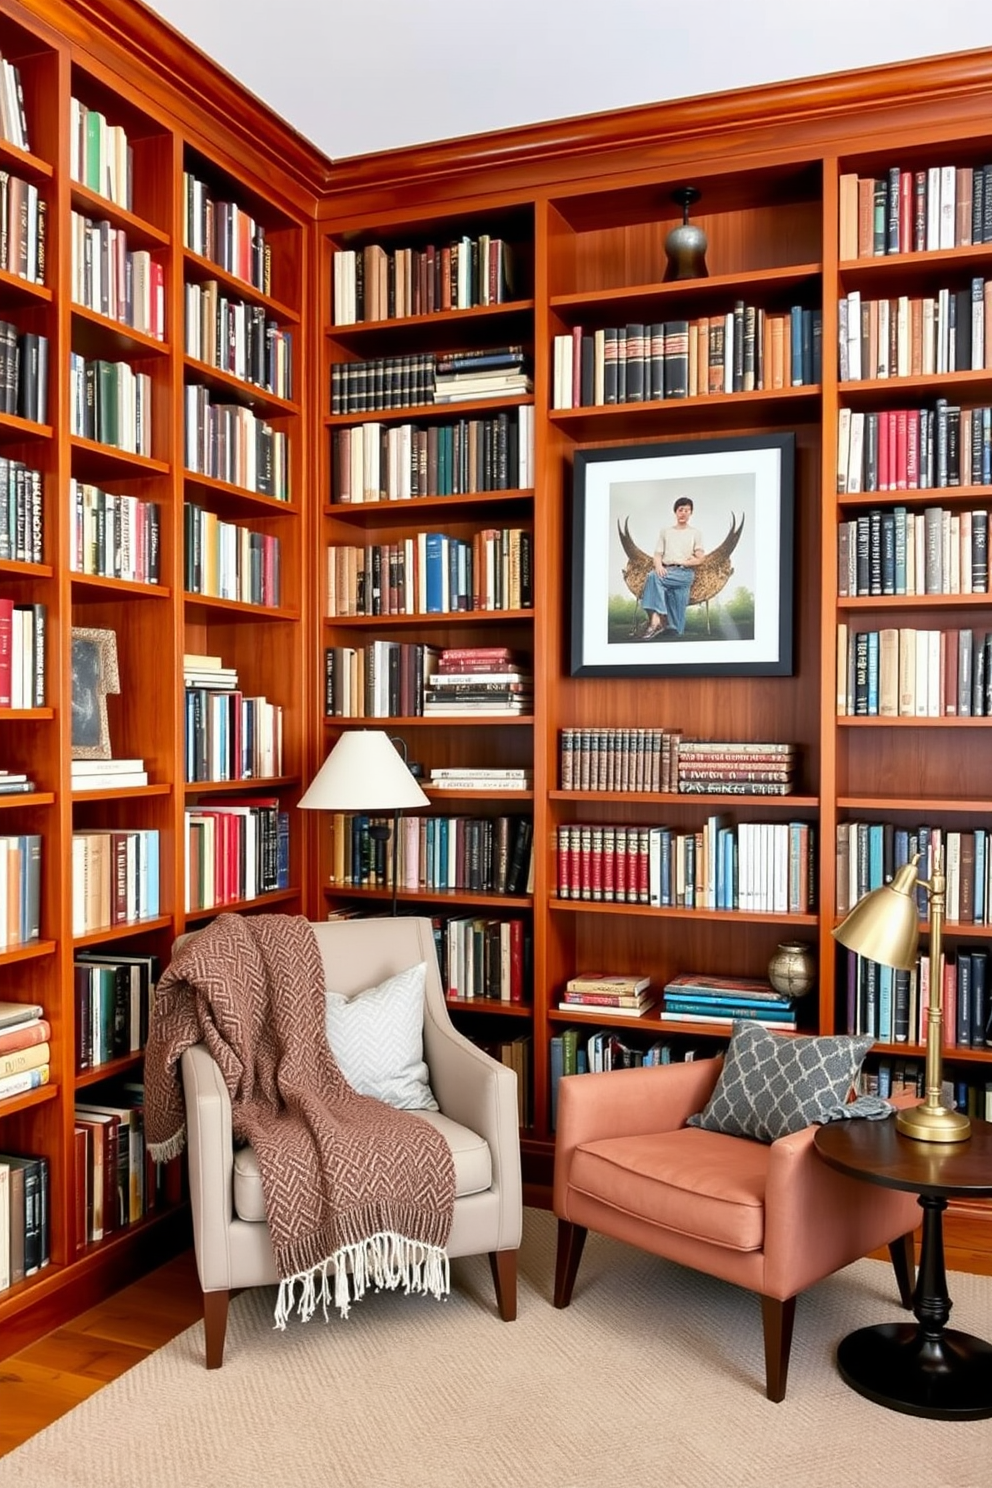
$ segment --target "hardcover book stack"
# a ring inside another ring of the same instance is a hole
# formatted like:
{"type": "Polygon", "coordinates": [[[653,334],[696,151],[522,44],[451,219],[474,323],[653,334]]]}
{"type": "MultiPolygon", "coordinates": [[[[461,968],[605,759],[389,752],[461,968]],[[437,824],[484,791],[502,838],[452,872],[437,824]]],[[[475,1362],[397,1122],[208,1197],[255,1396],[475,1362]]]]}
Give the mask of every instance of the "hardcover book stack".
{"type": "Polygon", "coordinates": [[[532,784],[532,771],[520,768],[451,766],[447,767],[433,767],[430,772],[430,786],[433,791],[448,790],[460,792],[477,791],[484,794],[503,791],[528,791],[532,784]]]}
{"type": "Polygon", "coordinates": [[[724,742],[681,739],[678,747],[677,770],[679,793],[708,794],[788,795],[792,793],[796,768],[796,746],[789,743],[728,741],[724,742]]]}
{"type": "Polygon", "coordinates": [[[119,789],[146,786],[149,778],[142,758],[124,759],[75,759],[71,761],[71,782],[73,792],[119,789]]]}
{"type": "Polygon", "coordinates": [[[651,994],[651,979],[647,975],[603,973],[581,973],[568,980],[558,1010],[573,1012],[586,1011],[600,1015],[619,1016],[635,1018],[641,1016],[655,1005],[656,1000],[651,994]]]}
{"type": "Polygon", "coordinates": [[[532,713],[533,704],[533,674],[529,663],[508,647],[444,648],[440,654],[436,671],[429,678],[424,687],[423,713],[425,717],[456,715],[464,713],[487,713],[513,716],[532,713]]]}
{"type": "Polygon", "coordinates": [[[526,394],[533,391],[530,359],[522,346],[515,345],[487,350],[475,350],[439,355],[435,362],[435,403],[444,404],[476,399],[498,398],[526,394]]]}
{"type": "Polygon", "coordinates": [[[0,1002],[0,1100],[7,1099],[49,1082],[51,1024],[45,1019],[41,1005],[0,1002]]]}
{"type": "Polygon", "coordinates": [[[663,990],[660,1020],[671,1023],[715,1023],[729,1028],[736,1019],[754,1021],[769,1029],[788,1032],[796,1031],[798,1016],[797,1000],[774,990],[769,982],[761,979],[714,976],[694,974],[680,974],[667,983],[663,990]]]}
{"type": "Polygon", "coordinates": [[[184,657],[185,713],[185,778],[187,782],[247,780],[279,776],[282,772],[282,708],[262,696],[248,697],[239,690],[237,669],[224,666],[220,656],[187,653],[184,657]]]}

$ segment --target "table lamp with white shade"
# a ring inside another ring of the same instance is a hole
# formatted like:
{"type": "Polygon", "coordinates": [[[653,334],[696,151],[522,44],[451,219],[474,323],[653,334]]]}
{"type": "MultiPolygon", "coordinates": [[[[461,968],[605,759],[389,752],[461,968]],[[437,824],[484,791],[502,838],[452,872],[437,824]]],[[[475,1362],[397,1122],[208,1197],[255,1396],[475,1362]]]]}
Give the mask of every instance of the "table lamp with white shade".
{"type": "MultiPolygon", "coordinates": [[[[341,735],[299,802],[300,809],[377,813],[391,813],[393,842],[392,863],[392,914],[397,913],[397,876],[399,815],[401,811],[429,805],[429,801],[411,771],[395,740],[382,730],[349,730],[341,735]]],[[[380,831],[384,838],[388,830],[384,826],[380,831]]]]}

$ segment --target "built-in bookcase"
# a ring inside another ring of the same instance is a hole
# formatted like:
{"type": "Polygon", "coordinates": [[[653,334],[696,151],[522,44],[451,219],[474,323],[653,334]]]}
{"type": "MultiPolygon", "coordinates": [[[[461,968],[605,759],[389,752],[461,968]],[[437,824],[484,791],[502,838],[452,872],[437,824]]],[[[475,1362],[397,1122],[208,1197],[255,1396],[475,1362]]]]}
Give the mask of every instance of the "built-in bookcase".
{"type": "MultiPolygon", "coordinates": [[[[305,641],[310,611],[306,524],[310,440],[303,416],[308,354],[304,308],[313,197],[270,164],[300,148],[264,109],[251,124],[216,122],[231,110],[174,93],[148,70],[146,42],[168,30],[145,18],[132,62],[125,62],[96,28],[83,39],[71,5],[59,34],[57,5],[37,20],[0,16],[0,54],[20,70],[30,150],[0,141],[0,168],[27,184],[29,204],[42,203],[43,272],[0,271],[0,317],[18,335],[47,340],[47,408],[0,414],[0,451],[11,483],[6,515],[23,520],[0,560],[0,599],[43,614],[43,690],[24,707],[0,709],[0,768],[29,775],[32,791],[0,796],[0,835],[41,840],[35,937],[0,950],[3,999],[41,1005],[51,1028],[50,1080],[0,1103],[0,1150],[42,1156],[48,1167],[48,1264],[0,1293],[0,1327],[12,1348],[189,1233],[178,1166],[158,1185],[150,1174],[145,1215],[97,1240],[79,1237],[75,1207],[81,1175],[74,1109],[78,1101],[109,1099],[142,1079],[141,1048],[106,1047],[95,1065],[79,1058],[85,1013],[73,962],[94,954],[167,963],[176,934],[205,924],[221,907],[215,896],[188,898],[187,811],[210,799],[237,808],[263,795],[283,825],[281,887],[234,898],[230,908],[301,911],[306,870],[303,835],[295,813],[308,747],[305,641]],[[263,697],[281,710],[281,760],[270,778],[186,780],[184,656],[219,656],[247,697],[263,697]],[[72,637],[77,630],[114,632],[120,687],[105,698],[112,756],[142,761],[147,784],[104,778],[73,791],[72,637]],[[266,280],[252,283],[186,245],[184,179],[191,172],[264,229],[266,280]],[[278,339],[278,378],[268,378],[257,344],[251,363],[196,355],[186,341],[187,290],[211,280],[215,298],[239,307],[223,325],[263,327],[263,342],[278,339]],[[231,412],[213,445],[256,426],[272,435],[263,460],[222,466],[222,477],[189,467],[186,419],[196,386],[231,412]],[[122,874],[157,880],[157,894],[114,901],[106,923],[80,921],[73,884],[84,834],[99,866],[107,833],[122,874]],[[247,572],[233,599],[226,585],[191,584],[187,505],[235,532],[224,554],[247,572]]],[[[201,95],[226,85],[190,52],[190,68],[203,67],[201,95]]]]}

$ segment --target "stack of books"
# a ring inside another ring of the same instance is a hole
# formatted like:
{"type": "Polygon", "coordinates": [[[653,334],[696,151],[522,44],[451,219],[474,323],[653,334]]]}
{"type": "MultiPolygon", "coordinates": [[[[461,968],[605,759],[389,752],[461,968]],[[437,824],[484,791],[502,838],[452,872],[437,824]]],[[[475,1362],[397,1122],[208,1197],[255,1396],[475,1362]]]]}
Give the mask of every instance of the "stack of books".
{"type": "Polygon", "coordinates": [[[223,665],[221,656],[187,653],[183,657],[184,686],[190,688],[203,688],[213,691],[235,691],[238,686],[238,673],[236,668],[223,665]]]}
{"type": "Polygon", "coordinates": [[[487,793],[506,790],[528,791],[532,784],[532,775],[529,770],[516,768],[501,768],[452,766],[431,768],[430,785],[433,790],[476,790],[487,793]]]}
{"type": "Polygon", "coordinates": [[[797,1025],[797,1007],[795,999],[775,991],[767,980],[752,978],[712,976],[691,973],[678,975],[664,986],[660,1021],[674,1023],[714,1023],[728,1027],[737,1019],[753,1020],[772,1030],[795,1032],[797,1025]]]}
{"type": "Polygon", "coordinates": [[[442,649],[436,670],[424,686],[423,716],[475,713],[517,715],[531,713],[533,704],[533,670],[518,654],[506,647],[464,647],[442,649]]]}
{"type": "Polygon", "coordinates": [[[0,1001],[0,1101],[48,1083],[50,1070],[50,1025],[44,1017],[42,1005],[0,1001]]]}
{"type": "Polygon", "coordinates": [[[569,979],[558,1009],[569,1012],[589,1011],[600,1015],[638,1017],[654,1006],[656,1000],[651,994],[650,976],[634,974],[616,974],[595,972],[580,974],[569,979]]]}
{"type": "Polygon", "coordinates": [[[437,356],[435,364],[435,380],[434,402],[444,404],[476,399],[497,398],[533,392],[533,382],[530,372],[530,359],[521,345],[498,348],[470,350],[437,356]]]}
{"type": "Polygon", "coordinates": [[[796,764],[796,745],[789,743],[728,741],[706,741],[681,739],[678,750],[678,789],[679,793],[706,794],[788,795],[792,793],[796,764]]]}
{"type": "Polygon", "coordinates": [[[33,792],[36,788],[34,780],[25,773],[6,770],[0,770],[0,795],[24,794],[33,792]]]}
{"type": "Polygon", "coordinates": [[[72,792],[118,789],[148,785],[148,777],[143,758],[126,759],[72,759],[71,764],[72,792]]]}

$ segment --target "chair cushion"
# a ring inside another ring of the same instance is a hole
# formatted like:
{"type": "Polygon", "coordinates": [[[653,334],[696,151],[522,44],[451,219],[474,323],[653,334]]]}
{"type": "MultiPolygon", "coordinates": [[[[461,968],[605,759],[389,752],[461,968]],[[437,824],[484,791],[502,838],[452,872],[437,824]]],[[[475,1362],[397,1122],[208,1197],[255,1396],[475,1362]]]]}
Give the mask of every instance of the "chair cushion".
{"type": "MultiPolygon", "coordinates": [[[[492,1183],[492,1166],[488,1143],[474,1132],[436,1111],[422,1111],[415,1114],[433,1125],[443,1134],[452,1150],[455,1172],[455,1199],[488,1190],[492,1183]]],[[[261,1180],[256,1155],[249,1145],[236,1150],[234,1158],[234,1208],[239,1219],[252,1222],[264,1222],[266,1215],[261,1180]]]]}
{"type": "Polygon", "coordinates": [[[737,1019],[717,1083],[704,1110],[689,1117],[689,1124],[711,1131],[769,1142],[818,1122],[829,1121],[849,1097],[866,1054],[874,1041],[871,1036],[798,1036],[773,1034],[757,1024],[737,1019]]]}
{"type": "Polygon", "coordinates": [[[764,1244],[764,1202],[769,1148],[760,1143],[689,1128],[664,1133],[608,1139],[582,1144],[573,1153],[569,1176],[570,1187],[617,1210],[680,1234],[742,1252],[759,1251],[764,1244]]]}
{"type": "Polygon", "coordinates": [[[410,1110],[438,1110],[437,1102],[430,1088],[428,1070],[423,1054],[423,1021],[426,965],[422,962],[384,980],[379,985],[347,997],[326,989],[326,1031],[328,1043],[346,1079],[359,1093],[376,1098],[395,1107],[410,1110]]]}

